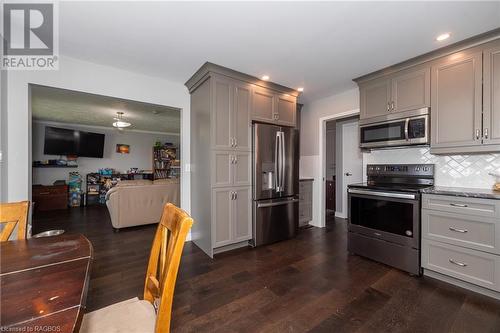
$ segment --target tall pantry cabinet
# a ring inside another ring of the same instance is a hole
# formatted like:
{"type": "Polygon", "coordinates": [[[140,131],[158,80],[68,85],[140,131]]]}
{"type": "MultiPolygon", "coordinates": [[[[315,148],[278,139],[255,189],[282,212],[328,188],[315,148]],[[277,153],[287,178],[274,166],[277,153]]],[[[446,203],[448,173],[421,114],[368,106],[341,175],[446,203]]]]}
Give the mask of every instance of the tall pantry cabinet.
{"type": "MultiPolygon", "coordinates": [[[[185,83],[191,94],[191,207],[191,214],[195,221],[192,230],[192,238],[196,245],[211,257],[216,253],[248,244],[252,236],[252,142],[251,138],[252,120],[275,123],[294,123],[296,114],[277,116],[280,104],[279,97],[283,90],[270,89],[282,86],[266,83],[267,87],[260,86],[256,78],[207,62],[185,83]]],[[[296,96],[287,95],[288,100],[292,100],[295,110],[296,96]]],[[[288,88],[287,92],[293,91],[288,88]]]]}

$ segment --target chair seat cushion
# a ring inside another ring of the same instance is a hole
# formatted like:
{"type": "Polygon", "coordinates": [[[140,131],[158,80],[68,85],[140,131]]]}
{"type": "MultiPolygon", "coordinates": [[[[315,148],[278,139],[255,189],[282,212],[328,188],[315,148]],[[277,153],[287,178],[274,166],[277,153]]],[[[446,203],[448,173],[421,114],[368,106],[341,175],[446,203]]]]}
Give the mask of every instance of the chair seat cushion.
{"type": "Polygon", "coordinates": [[[80,333],[116,333],[120,332],[141,333],[154,333],[156,316],[153,305],[147,301],[139,300],[138,297],[117,303],[101,309],[85,314],[83,318],[82,324],[80,329],[80,333]]]}

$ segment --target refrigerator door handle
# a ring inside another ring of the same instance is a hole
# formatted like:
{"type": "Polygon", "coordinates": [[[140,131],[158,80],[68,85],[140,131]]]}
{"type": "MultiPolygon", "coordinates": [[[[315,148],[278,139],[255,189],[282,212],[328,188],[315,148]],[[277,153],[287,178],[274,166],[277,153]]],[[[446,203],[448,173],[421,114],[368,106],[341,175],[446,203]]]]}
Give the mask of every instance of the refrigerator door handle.
{"type": "Polygon", "coordinates": [[[277,192],[279,192],[279,170],[278,166],[279,160],[279,133],[276,133],[275,142],[275,151],[274,170],[274,176],[273,183],[274,181],[274,186],[277,192]]]}
{"type": "Polygon", "coordinates": [[[285,134],[284,132],[280,132],[281,138],[280,137],[281,151],[281,164],[280,179],[281,177],[280,184],[280,189],[282,192],[286,189],[284,189],[285,169],[285,134]]]}

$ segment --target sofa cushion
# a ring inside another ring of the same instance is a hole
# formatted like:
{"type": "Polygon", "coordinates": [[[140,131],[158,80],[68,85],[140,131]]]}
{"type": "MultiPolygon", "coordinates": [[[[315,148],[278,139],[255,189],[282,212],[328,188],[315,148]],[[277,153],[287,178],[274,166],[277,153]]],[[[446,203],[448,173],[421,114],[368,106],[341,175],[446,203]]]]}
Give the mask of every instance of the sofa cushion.
{"type": "Polygon", "coordinates": [[[153,184],[156,185],[173,184],[177,184],[179,183],[179,179],[171,178],[173,179],[158,179],[153,181],[153,184]]]}
{"type": "Polygon", "coordinates": [[[141,179],[137,180],[122,180],[118,182],[116,186],[122,187],[129,186],[137,186],[148,185],[152,185],[153,182],[150,180],[144,179],[141,179]]]}

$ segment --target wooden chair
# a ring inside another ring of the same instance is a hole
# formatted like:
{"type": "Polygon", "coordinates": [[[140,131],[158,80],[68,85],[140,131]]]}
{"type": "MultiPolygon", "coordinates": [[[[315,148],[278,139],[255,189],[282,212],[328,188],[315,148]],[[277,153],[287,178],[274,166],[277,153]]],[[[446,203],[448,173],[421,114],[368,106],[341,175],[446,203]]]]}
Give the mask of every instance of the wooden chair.
{"type": "Polygon", "coordinates": [[[16,226],[18,224],[17,237],[18,240],[26,238],[26,227],[28,215],[29,208],[30,204],[29,201],[21,201],[23,202],[8,203],[4,203],[0,204],[0,223],[5,224],[2,229],[0,233],[0,242],[8,241],[10,237],[16,226]]]}
{"type": "Polygon", "coordinates": [[[163,213],[154,238],[150,255],[146,276],[144,290],[144,300],[133,299],[118,303],[84,315],[80,333],[115,332],[144,333],[148,332],[157,333],[170,331],[171,312],[175,285],[184,243],[193,222],[192,218],[186,213],[172,204],[167,203],[164,208],[163,213]]]}

